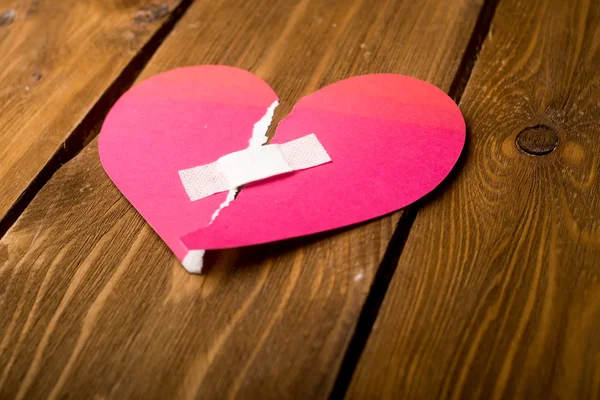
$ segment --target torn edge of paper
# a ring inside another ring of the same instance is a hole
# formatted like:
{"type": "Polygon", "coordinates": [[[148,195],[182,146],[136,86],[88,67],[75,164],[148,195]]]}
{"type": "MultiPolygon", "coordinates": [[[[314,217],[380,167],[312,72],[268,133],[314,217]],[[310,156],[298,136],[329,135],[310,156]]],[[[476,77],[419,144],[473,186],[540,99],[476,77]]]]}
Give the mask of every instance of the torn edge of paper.
{"type": "MultiPolygon", "coordinates": [[[[268,141],[267,133],[268,129],[271,125],[275,110],[279,104],[279,100],[276,100],[268,107],[266,112],[261,119],[254,124],[251,138],[249,140],[249,144],[248,148],[253,147],[258,147],[264,145],[268,141]]],[[[235,188],[228,191],[228,194],[226,199],[213,214],[211,220],[208,225],[212,224],[222,210],[230,204],[235,198],[240,188],[235,188]]]]}
{"type": "MultiPolygon", "coordinates": [[[[267,132],[272,122],[274,116],[275,110],[279,104],[279,100],[275,100],[267,109],[266,113],[254,124],[251,136],[249,140],[248,148],[263,146],[268,141],[267,132]]],[[[190,273],[198,274],[202,273],[204,261],[205,250],[197,249],[195,250],[189,250],[182,262],[183,267],[190,273]]],[[[207,226],[211,225],[215,220],[223,209],[230,205],[237,195],[239,188],[235,188],[228,191],[226,199],[222,202],[217,210],[213,213],[210,221],[207,226]]]]}
{"type": "Polygon", "coordinates": [[[182,265],[188,272],[196,274],[200,274],[202,272],[204,255],[205,255],[205,250],[190,250],[186,255],[182,261],[182,265]]]}

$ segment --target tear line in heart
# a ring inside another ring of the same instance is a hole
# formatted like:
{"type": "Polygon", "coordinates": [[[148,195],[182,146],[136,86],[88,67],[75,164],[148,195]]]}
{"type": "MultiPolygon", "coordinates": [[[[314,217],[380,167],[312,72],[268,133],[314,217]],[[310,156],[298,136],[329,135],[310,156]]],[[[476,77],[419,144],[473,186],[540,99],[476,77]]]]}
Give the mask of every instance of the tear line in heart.
{"type": "MultiPolygon", "coordinates": [[[[267,143],[268,139],[267,132],[272,122],[274,116],[275,110],[279,104],[278,99],[268,107],[266,113],[254,124],[251,136],[249,140],[248,148],[259,147],[267,143]]],[[[204,261],[205,250],[195,249],[188,252],[181,263],[188,272],[198,274],[202,272],[204,261]]],[[[216,219],[222,210],[231,204],[234,200],[240,189],[239,187],[228,191],[226,199],[212,215],[211,219],[207,226],[211,225],[216,219]]]]}

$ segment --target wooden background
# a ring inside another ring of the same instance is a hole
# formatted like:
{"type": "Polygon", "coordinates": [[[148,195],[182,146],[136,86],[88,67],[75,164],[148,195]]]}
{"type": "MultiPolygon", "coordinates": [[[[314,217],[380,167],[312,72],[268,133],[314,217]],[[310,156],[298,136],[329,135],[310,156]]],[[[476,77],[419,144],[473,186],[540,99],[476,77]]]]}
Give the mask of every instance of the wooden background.
{"type": "Polygon", "coordinates": [[[59,398],[392,398],[396,399],[479,398],[600,399],[600,3],[594,0],[356,0],[236,1],[180,0],[0,0],[0,249],[0,399],[59,398]],[[340,79],[365,73],[392,72],[427,80],[449,93],[458,102],[468,125],[468,144],[454,173],[431,195],[404,210],[354,227],[278,243],[208,253],[206,275],[190,276],[110,181],[99,164],[95,136],[112,103],[135,82],[174,67],[201,64],[226,64],[248,69],[268,82],[280,97],[273,128],[301,97],[340,79]]]}

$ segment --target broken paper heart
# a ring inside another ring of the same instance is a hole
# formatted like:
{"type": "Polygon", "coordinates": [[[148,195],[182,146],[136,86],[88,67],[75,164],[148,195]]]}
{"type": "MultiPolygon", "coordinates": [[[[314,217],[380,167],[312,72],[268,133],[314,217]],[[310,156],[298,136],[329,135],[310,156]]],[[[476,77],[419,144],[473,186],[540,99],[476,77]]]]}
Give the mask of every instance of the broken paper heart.
{"type": "Polygon", "coordinates": [[[432,190],[447,176],[459,157],[465,141],[465,124],[458,107],[443,91],[428,83],[402,75],[382,74],[358,76],[329,85],[301,99],[286,118],[280,122],[269,145],[261,147],[267,140],[266,133],[278,103],[278,97],[268,84],[250,72],[228,66],[197,66],[178,69],[157,75],[135,86],[120,98],[107,117],[100,134],[99,151],[103,167],[116,185],[191,272],[200,272],[204,250],[247,246],[311,234],[358,223],[395,211],[417,200],[432,190]],[[236,197],[235,186],[247,183],[236,197]]]}

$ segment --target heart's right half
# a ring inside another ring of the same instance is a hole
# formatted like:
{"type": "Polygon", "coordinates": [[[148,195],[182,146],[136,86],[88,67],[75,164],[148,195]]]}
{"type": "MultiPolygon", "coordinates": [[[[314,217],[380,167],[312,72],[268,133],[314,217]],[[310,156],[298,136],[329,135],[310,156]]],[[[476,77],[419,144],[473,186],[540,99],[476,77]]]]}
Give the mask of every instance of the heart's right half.
{"type": "Polygon", "coordinates": [[[221,193],[196,201],[190,201],[178,176],[179,170],[211,162],[229,153],[262,144],[278,98],[268,84],[249,72],[227,66],[198,66],[174,70],[153,77],[135,86],[120,99],[110,112],[101,131],[99,148],[102,165],[116,185],[162,238],[189,270],[198,271],[196,256],[204,250],[246,246],[306,235],[354,224],[393,212],[421,198],[441,183],[457,162],[465,142],[465,122],[457,106],[443,91],[428,83],[414,78],[392,74],[380,74],[357,76],[331,84],[301,99],[286,118],[279,123],[271,144],[285,143],[313,132],[331,157],[329,163],[246,185],[229,205],[232,194],[221,193]],[[215,218],[215,213],[223,203],[228,204],[215,218]]]}

